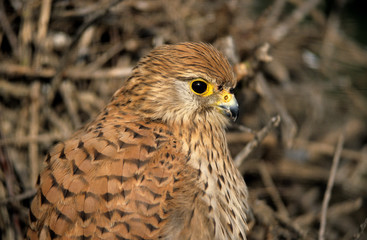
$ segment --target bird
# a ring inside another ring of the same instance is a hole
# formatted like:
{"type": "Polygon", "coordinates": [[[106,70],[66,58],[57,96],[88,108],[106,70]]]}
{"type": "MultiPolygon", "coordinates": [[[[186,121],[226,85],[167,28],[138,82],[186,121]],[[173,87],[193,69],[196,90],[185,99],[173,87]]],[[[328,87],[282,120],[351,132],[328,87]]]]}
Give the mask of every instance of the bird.
{"type": "Polygon", "coordinates": [[[204,239],[218,240],[231,239],[236,240],[245,239],[248,232],[247,220],[249,211],[247,186],[241,174],[235,167],[230,154],[226,138],[226,129],[231,121],[236,119],[239,113],[239,106],[233,92],[237,83],[233,70],[225,56],[210,44],[199,42],[184,42],[159,46],[140,59],[129,77],[122,82],[122,87],[115,92],[110,101],[95,118],[75,133],[68,139],[55,145],[45,157],[42,170],[37,181],[37,192],[31,203],[26,239],[75,239],[161,240],[182,239],[189,240],[204,239]]]}

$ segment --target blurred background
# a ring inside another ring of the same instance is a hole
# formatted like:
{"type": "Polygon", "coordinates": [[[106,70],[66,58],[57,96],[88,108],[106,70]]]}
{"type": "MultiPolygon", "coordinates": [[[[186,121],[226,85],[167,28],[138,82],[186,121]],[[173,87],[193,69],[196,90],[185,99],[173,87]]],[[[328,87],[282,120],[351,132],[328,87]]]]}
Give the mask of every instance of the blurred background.
{"type": "Polygon", "coordinates": [[[233,66],[239,82],[236,95],[241,107],[240,119],[227,130],[230,149],[249,188],[252,212],[248,239],[319,239],[319,231],[328,239],[367,239],[367,90],[367,2],[362,0],[174,0],[167,1],[161,0],[0,0],[0,240],[23,239],[28,216],[28,208],[35,191],[35,184],[44,156],[52,145],[67,138],[95,116],[124,82],[139,59],[156,46],[185,41],[201,41],[210,43],[225,53],[233,66]],[[333,184],[328,208],[322,207],[331,171],[336,177],[329,182],[333,184]],[[321,214],[323,208],[327,227],[320,230],[321,214]],[[263,127],[266,128],[260,142],[253,141],[263,127]],[[282,120],[277,128],[271,120],[277,114],[282,120]],[[243,150],[249,142],[255,147],[243,150]],[[341,155],[335,154],[337,148],[341,155]]]}

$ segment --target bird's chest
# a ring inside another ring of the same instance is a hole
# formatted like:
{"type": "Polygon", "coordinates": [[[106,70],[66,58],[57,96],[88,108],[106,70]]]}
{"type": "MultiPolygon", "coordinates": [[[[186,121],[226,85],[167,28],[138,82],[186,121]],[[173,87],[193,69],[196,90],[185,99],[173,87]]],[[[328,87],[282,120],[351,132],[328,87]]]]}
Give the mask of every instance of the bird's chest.
{"type": "Polygon", "coordinates": [[[203,215],[204,221],[208,222],[210,226],[212,239],[246,239],[245,232],[247,227],[246,220],[246,212],[248,211],[247,202],[247,189],[244,181],[238,171],[234,166],[231,159],[216,152],[207,154],[193,155],[193,159],[196,163],[198,174],[197,180],[199,201],[202,204],[197,204],[197,212],[203,215]]]}
{"type": "Polygon", "coordinates": [[[225,240],[223,239],[241,240],[246,239],[245,233],[247,228],[246,219],[246,214],[248,210],[247,203],[247,190],[244,180],[235,167],[229,154],[228,147],[225,140],[224,131],[213,131],[210,136],[205,134],[205,131],[193,132],[184,138],[182,146],[182,151],[187,158],[183,164],[181,173],[183,177],[181,181],[177,181],[176,193],[169,223],[165,231],[168,239],[198,239],[225,240]]]}

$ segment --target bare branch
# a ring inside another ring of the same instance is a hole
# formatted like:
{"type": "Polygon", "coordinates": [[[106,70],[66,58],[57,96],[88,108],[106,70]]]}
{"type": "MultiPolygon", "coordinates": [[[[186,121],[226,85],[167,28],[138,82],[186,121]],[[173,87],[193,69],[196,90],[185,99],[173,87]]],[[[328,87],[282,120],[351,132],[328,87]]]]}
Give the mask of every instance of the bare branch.
{"type": "Polygon", "coordinates": [[[272,129],[278,126],[279,126],[280,122],[281,121],[280,116],[277,115],[270,120],[265,127],[264,127],[258,132],[256,134],[253,140],[248,143],[237,155],[234,159],[234,162],[237,167],[240,167],[242,163],[248,156],[261,142],[272,129]]]}
{"type": "Polygon", "coordinates": [[[325,239],[324,234],[325,236],[326,223],[327,211],[329,202],[331,197],[331,193],[334,183],[337,170],[339,163],[342,150],[344,142],[344,137],[345,136],[341,135],[338,140],[338,141],[335,153],[332,164],[327,186],[324,196],[321,212],[320,226],[319,233],[319,240],[323,240],[325,239]]]}

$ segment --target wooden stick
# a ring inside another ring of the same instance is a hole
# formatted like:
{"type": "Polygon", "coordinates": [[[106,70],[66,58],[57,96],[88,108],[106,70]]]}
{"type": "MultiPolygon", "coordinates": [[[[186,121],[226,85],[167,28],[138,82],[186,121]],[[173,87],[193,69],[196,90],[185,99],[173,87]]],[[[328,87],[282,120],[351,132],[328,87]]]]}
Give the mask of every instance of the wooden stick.
{"type": "Polygon", "coordinates": [[[73,123],[73,126],[75,129],[80,127],[81,126],[81,122],[80,118],[78,114],[78,104],[76,100],[75,93],[76,95],[75,87],[71,82],[66,80],[61,84],[60,88],[63,99],[70,117],[73,123]]]}
{"type": "Polygon", "coordinates": [[[51,0],[42,0],[41,11],[38,24],[37,39],[37,44],[42,44],[47,35],[48,24],[49,22],[51,11],[51,0]]]}
{"type": "MultiPolygon", "coordinates": [[[[32,104],[31,102],[30,119],[30,137],[34,137],[38,135],[39,129],[40,99],[40,82],[36,81],[38,82],[34,82],[31,88],[31,98],[32,104]]],[[[36,182],[39,172],[39,164],[38,151],[39,153],[38,143],[34,142],[30,142],[29,145],[30,172],[30,181],[31,182],[27,183],[31,185],[29,187],[35,186],[36,182]]]]}
{"type": "Polygon", "coordinates": [[[328,205],[331,197],[331,193],[334,183],[337,170],[339,163],[342,150],[344,141],[344,137],[345,136],[341,135],[338,140],[338,141],[335,153],[333,160],[331,169],[328,181],[326,190],[324,196],[321,212],[320,226],[319,233],[319,240],[324,240],[325,238],[326,221],[328,205]]]}
{"type": "Polygon", "coordinates": [[[26,97],[28,97],[30,91],[28,86],[24,84],[16,83],[2,79],[0,79],[0,94],[2,94],[4,96],[9,96],[21,98],[26,97]]]}
{"type": "Polygon", "coordinates": [[[119,3],[123,1],[124,0],[112,0],[108,5],[108,6],[90,15],[88,20],[85,22],[78,28],[70,47],[68,49],[63,55],[61,59],[60,64],[57,70],[55,75],[52,80],[51,87],[47,95],[47,101],[50,105],[52,103],[57,91],[58,91],[60,85],[62,81],[65,69],[69,66],[68,62],[72,54],[71,55],[72,51],[77,44],[79,40],[82,36],[85,31],[93,24],[100,20],[101,19],[107,14],[111,11],[109,10],[119,3]]]}
{"type": "Polygon", "coordinates": [[[90,72],[94,72],[98,69],[101,69],[103,65],[113,57],[115,56],[125,48],[125,44],[119,42],[114,44],[113,44],[107,51],[103,53],[94,60],[93,62],[86,66],[86,67],[90,72]]]}
{"type": "Polygon", "coordinates": [[[45,41],[47,34],[48,27],[51,13],[51,0],[42,0],[42,1],[39,18],[38,21],[38,29],[35,41],[36,45],[36,51],[35,56],[33,62],[33,66],[36,68],[40,68],[41,62],[42,57],[46,55],[47,53],[45,41]]]}
{"type": "MultiPolygon", "coordinates": [[[[88,71],[85,67],[69,67],[63,72],[63,76],[71,79],[76,81],[89,79],[93,80],[104,79],[121,79],[130,75],[133,67],[118,67],[101,69],[93,72],[88,71]]],[[[0,73],[5,75],[15,77],[42,78],[52,78],[56,73],[56,69],[37,69],[25,66],[7,63],[0,63],[0,73]]]]}
{"type": "Polygon", "coordinates": [[[305,16],[309,14],[321,1],[322,0],[307,0],[309,1],[304,1],[304,3],[300,5],[297,9],[295,9],[289,17],[275,28],[274,29],[270,37],[270,40],[271,44],[276,43],[283,39],[301,20],[305,18],[305,16]]]}
{"type": "Polygon", "coordinates": [[[0,146],[3,145],[9,145],[24,146],[28,145],[32,142],[33,143],[38,143],[49,144],[53,142],[54,141],[59,141],[64,139],[68,136],[63,136],[66,134],[56,133],[52,133],[48,134],[42,134],[35,136],[22,136],[11,138],[4,139],[0,139],[0,146]]]}
{"type": "MultiPolygon", "coordinates": [[[[333,156],[335,149],[331,144],[320,142],[303,140],[305,139],[296,138],[294,142],[294,149],[301,149],[306,151],[311,155],[323,155],[321,154],[333,156]]],[[[253,137],[249,133],[245,132],[231,132],[227,134],[227,140],[229,144],[234,143],[246,143],[252,140],[253,137]]],[[[359,150],[356,150],[345,148],[342,151],[341,156],[344,158],[355,161],[363,161],[364,157],[364,153],[359,150]]],[[[274,137],[269,138],[269,136],[263,140],[264,142],[271,143],[275,141],[274,137]]]]}
{"type": "Polygon", "coordinates": [[[32,197],[36,194],[37,190],[35,189],[30,189],[32,190],[28,190],[17,195],[12,196],[5,199],[0,199],[0,205],[4,205],[10,203],[10,202],[19,201],[32,197]]]}
{"type": "Polygon", "coordinates": [[[263,181],[267,191],[271,197],[274,203],[275,204],[280,215],[289,218],[289,214],[287,209],[281,198],[280,194],[267,168],[266,163],[262,162],[259,165],[259,169],[261,177],[263,181]]]}
{"type": "MultiPolygon", "coordinates": [[[[319,154],[324,154],[332,156],[334,151],[335,146],[334,148],[331,144],[320,142],[315,142],[304,140],[299,138],[295,140],[295,148],[299,148],[306,149],[311,155],[316,153],[319,154]]],[[[342,151],[341,156],[344,158],[357,161],[362,161],[363,159],[363,154],[361,151],[349,149],[342,149],[342,151]]]]}
{"type": "Polygon", "coordinates": [[[3,0],[0,0],[0,24],[9,41],[10,46],[15,57],[19,59],[20,53],[19,55],[18,40],[12,28],[7,16],[6,15],[5,9],[4,2],[3,0]]]}
{"type": "Polygon", "coordinates": [[[278,20],[287,2],[287,0],[276,0],[274,4],[272,4],[270,12],[268,16],[269,17],[266,17],[263,29],[267,30],[269,28],[274,26],[278,20]]]}
{"type": "Polygon", "coordinates": [[[37,11],[34,11],[35,5],[33,1],[25,1],[22,8],[21,15],[22,23],[20,27],[19,34],[19,39],[20,45],[19,43],[20,52],[22,53],[20,57],[21,57],[20,61],[24,66],[28,66],[32,65],[31,62],[31,58],[32,54],[31,45],[33,32],[31,31],[35,28],[33,28],[33,15],[37,11]]]}
{"type": "Polygon", "coordinates": [[[56,127],[54,128],[58,130],[56,131],[60,131],[64,137],[71,135],[74,129],[72,127],[69,122],[63,120],[58,114],[55,110],[47,106],[45,108],[45,105],[43,109],[45,117],[56,127]]]}
{"type": "Polygon", "coordinates": [[[280,116],[282,120],[282,125],[280,129],[282,133],[282,139],[285,145],[289,148],[292,146],[294,138],[296,134],[297,130],[297,125],[295,121],[283,104],[281,104],[272,91],[266,80],[264,75],[261,73],[256,74],[256,90],[266,101],[280,116]]]}
{"type": "Polygon", "coordinates": [[[364,221],[360,226],[360,231],[354,236],[353,240],[359,240],[361,237],[363,233],[367,226],[367,219],[366,217],[364,221]]]}
{"type": "MultiPolygon", "coordinates": [[[[327,218],[339,218],[343,215],[351,214],[352,213],[362,208],[363,202],[362,198],[357,198],[355,199],[351,199],[331,205],[328,209],[327,216],[327,218]]],[[[295,224],[299,225],[300,226],[308,226],[321,217],[319,211],[314,210],[316,211],[309,211],[302,215],[298,216],[297,217],[293,219],[295,224]]]]}
{"type": "Polygon", "coordinates": [[[278,126],[280,123],[280,116],[277,115],[270,120],[267,125],[260,130],[255,136],[253,140],[248,143],[237,155],[234,159],[234,162],[237,167],[240,167],[244,159],[246,159],[251,152],[252,152],[254,148],[256,148],[265,137],[273,128],[278,126]]]}

